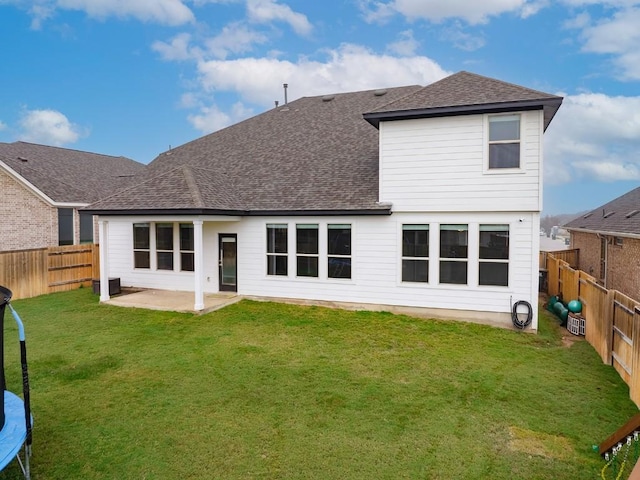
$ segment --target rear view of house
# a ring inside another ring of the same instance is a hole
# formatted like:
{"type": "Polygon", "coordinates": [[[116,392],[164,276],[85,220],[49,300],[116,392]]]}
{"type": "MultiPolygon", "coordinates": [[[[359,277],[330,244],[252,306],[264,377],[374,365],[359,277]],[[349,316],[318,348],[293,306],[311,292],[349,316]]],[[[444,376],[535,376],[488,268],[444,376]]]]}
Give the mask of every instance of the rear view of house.
{"type": "Polygon", "coordinates": [[[116,157],[23,142],[0,143],[0,212],[3,220],[0,226],[0,251],[15,250],[94,242],[95,237],[93,216],[78,210],[131,182],[134,175],[142,171],[143,165],[124,157],[116,157]]]}
{"type": "MultiPolygon", "coordinates": [[[[89,212],[100,216],[102,286],[109,276],[121,278],[122,285],[194,291],[194,309],[203,309],[203,294],[228,290],[253,297],[348,303],[386,308],[411,307],[432,315],[509,325],[514,302],[530,302],[534,330],[537,326],[538,259],[542,182],[542,137],[563,98],[463,71],[426,87],[412,86],[302,98],[159,155],[147,168],[144,182],[90,205],[89,212]]],[[[100,300],[110,299],[105,286],[100,300]]]]}

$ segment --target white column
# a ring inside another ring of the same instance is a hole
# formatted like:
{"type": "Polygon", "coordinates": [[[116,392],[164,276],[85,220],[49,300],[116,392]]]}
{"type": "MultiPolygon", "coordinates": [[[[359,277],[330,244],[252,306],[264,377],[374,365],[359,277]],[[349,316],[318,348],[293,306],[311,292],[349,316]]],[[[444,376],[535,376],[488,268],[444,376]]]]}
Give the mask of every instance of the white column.
{"type": "Polygon", "coordinates": [[[198,311],[204,309],[203,275],[204,269],[203,263],[204,259],[203,250],[203,220],[193,220],[194,228],[194,305],[194,310],[198,311]]]}
{"type": "Polygon", "coordinates": [[[110,300],[109,291],[109,279],[108,246],[108,221],[102,220],[98,221],[99,226],[100,270],[100,301],[103,302],[110,300]]]}

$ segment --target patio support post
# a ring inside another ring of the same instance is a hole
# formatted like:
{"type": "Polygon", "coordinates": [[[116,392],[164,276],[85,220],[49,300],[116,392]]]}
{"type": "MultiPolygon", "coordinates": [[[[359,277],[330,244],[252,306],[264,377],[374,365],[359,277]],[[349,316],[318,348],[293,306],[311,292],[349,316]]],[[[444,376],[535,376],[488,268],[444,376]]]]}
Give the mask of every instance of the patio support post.
{"type": "Polygon", "coordinates": [[[100,301],[103,302],[110,300],[109,289],[109,276],[108,253],[108,221],[102,220],[98,220],[99,228],[99,240],[100,272],[100,301]]]}
{"type": "Polygon", "coordinates": [[[195,283],[194,288],[194,310],[198,311],[204,309],[203,275],[204,268],[203,267],[203,220],[193,220],[194,228],[194,279],[195,283]]]}

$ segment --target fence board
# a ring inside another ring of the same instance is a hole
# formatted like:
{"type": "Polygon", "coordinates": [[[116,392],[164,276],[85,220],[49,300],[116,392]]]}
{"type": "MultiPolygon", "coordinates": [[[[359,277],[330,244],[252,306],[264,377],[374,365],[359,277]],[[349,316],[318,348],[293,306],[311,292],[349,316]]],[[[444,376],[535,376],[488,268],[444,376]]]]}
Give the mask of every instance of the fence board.
{"type": "Polygon", "coordinates": [[[83,285],[90,286],[93,278],[99,278],[99,245],[87,244],[18,251],[0,252],[0,284],[12,290],[14,299],[33,297],[39,295],[78,288],[83,285]]]}

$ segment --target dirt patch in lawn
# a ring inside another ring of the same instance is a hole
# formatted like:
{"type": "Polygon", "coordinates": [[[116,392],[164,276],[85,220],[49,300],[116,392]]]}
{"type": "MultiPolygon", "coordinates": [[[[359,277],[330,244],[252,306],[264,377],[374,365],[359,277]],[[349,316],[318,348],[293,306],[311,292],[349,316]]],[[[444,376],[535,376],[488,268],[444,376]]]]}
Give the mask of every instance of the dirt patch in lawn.
{"type": "Polygon", "coordinates": [[[532,455],[562,460],[572,457],[575,453],[573,448],[567,438],[560,436],[546,434],[512,426],[509,429],[510,438],[509,445],[510,450],[532,455]]]}

